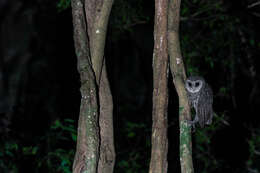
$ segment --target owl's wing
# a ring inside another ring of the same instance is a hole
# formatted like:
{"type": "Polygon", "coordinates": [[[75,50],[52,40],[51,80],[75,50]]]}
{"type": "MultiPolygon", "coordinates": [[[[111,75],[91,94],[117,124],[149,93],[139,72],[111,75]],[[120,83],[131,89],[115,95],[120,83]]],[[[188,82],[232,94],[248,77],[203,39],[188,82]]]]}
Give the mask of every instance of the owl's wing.
{"type": "Polygon", "coordinates": [[[210,124],[212,120],[213,114],[212,103],[213,105],[213,93],[211,88],[207,85],[206,85],[204,89],[204,90],[201,91],[201,94],[198,103],[198,111],[199,123],[201,127],[204,127],[205,124],[210,124]]]}

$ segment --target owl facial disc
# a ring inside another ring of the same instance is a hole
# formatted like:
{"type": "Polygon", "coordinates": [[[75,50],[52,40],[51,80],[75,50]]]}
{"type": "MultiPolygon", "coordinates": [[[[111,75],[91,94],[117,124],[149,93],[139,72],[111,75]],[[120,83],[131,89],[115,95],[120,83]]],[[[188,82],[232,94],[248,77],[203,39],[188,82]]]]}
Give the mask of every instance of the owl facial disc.
{"type": "Polygon", "coordinates": [[[188,91],[192,93],[196,93],[200,91],[203,85],[203,84],[201,80],[190,81],[192,80],[188,80],[187,79],[186,84],[185,86],[188,91]]]}

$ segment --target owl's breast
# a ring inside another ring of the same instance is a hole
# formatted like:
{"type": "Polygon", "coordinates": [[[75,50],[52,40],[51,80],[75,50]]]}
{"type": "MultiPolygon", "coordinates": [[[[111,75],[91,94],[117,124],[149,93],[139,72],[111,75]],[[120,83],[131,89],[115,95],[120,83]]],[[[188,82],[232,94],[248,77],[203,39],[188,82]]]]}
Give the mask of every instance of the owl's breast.
{"type": "Polygon", "coordinates": [[[191,106],[195,108],[196,107],[197,107],[199,96],[200,95],[196,94],[192,93],[194,94],[189,94],[189,100],[191,104],[191,106]]]}

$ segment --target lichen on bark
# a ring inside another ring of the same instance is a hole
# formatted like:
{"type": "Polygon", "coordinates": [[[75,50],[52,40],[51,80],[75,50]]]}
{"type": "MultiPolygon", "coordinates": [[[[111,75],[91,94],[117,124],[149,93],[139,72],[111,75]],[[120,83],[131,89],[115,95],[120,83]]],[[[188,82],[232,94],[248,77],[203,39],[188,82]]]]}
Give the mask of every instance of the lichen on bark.
{"type": "Polygon", "coordinates": [[[73,173],[79,173],[83,171],[87,171],[89,173],[95,173],[97,169],[97,166],[99,154],[99,135],[98,116],[97,93],[96,83],[95,79],[95,75],[91,66],[91,63],[89,51],[89,47],[86,30],[86,25],[85,21],[83,3],[79,0],[72,0],[72,9],[74,32],[74,40],[75,50],[77,56],[78,64],[78,70],[80,75],[81,85],[81,95],[82,95],[78,125],[78,132],[77,145],[75,157],[73,165],[73,173]]]}

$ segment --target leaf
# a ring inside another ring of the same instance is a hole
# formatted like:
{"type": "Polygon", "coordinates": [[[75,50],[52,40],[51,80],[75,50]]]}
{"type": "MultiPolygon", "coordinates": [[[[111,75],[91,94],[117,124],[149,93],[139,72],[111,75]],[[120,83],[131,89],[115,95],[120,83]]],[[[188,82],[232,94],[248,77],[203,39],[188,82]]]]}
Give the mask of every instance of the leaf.
{"type": "Polygon", "coordinates": [[[32,149],[31,153],[33,154],[31,155],[35,155],[37,153],[38,149],[37,145],[36,147],[35,145],[32,149]]]}
{"type": "Polygon", "coordinates": [[[75,121],[72,119],[64,119],[64,122],[74,123],[75,121]]]}
{"type": "Polygon", "coordinates": [[[71,3],[71,0],[59,0],[59,1],[56,6],[59,12],[63,11],[69,8],[71,3]]]}
{"type": "Polygon", "coordinates": [[[60,121],[61,120],[57,120],[53,123],[55,124],[51,126],[51,129],[57,129],[63,126],[62,125],[60,121]]]}
{"type": "Polygon", "coordinates": [[[73,141],[77,141],[77,135],[75,134],[71,134],[72,139],[73,141]]]}
{"type": "Polygon", "coordinates": [[[128,132],[128,137],[131,138],[135,136],[135,133],[134,132],[130,132],[129,134],[128,132]]]}

